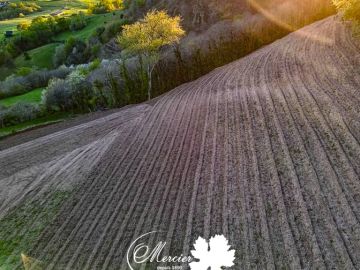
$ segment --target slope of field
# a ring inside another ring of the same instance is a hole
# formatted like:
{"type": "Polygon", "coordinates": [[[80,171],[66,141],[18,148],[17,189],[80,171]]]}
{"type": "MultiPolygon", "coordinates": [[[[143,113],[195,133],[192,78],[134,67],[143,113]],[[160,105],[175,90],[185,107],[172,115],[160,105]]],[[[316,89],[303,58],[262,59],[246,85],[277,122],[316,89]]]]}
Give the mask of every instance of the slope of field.
{"type": "Polygon", "coordinates": [[[216,234],[224,234],[236,252],[235,269],[360,269],[360,113],[360,48],[344,25],[334,18],[329,18],[302,29],[240,60],[218,69],[196,81],[180,86],[157,100],[154,104],[138,105],[100,119],[45,136],[0,152],[0,229],[0,243],[13,243],[10,248],[0,248],[0,263],[4,266],[20,266],[20,251],[45,264],[47,269],[126,269],[126,252],[132,241],[144,233],[155,231],[163,232],[149,240],[167,242],[166,253],[173,255],[188,254],[197,236],[208,238],[216,234]],[[43,211],[20,210],[33,203],[42,205],[43,211]],[[67,192],[62,204],[58,206],[57,192],[67,192]],[[7,224],[12,215],[20,220],[16,227],[7,224]],[[51,216],[46,209],[52,209],[51,216]]]}

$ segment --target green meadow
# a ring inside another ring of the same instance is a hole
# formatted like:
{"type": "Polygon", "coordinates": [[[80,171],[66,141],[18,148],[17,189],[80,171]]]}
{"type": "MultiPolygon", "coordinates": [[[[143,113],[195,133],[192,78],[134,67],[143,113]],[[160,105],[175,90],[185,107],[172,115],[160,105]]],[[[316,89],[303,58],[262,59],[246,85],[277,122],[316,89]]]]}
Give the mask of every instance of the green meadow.
{"type": "Polygon", "coordinates": [[[44,88],[39,88],[38,89],[34,89],[34,90],[29,92],[22,95],[15,96],[6,98],[4,99],[0,99],[0,105],[7,107],[11,106],[17,103],[18,102],[23,101],[31,103],[38,103],[41,101],[41,97],[43,89],[44,88]]]}

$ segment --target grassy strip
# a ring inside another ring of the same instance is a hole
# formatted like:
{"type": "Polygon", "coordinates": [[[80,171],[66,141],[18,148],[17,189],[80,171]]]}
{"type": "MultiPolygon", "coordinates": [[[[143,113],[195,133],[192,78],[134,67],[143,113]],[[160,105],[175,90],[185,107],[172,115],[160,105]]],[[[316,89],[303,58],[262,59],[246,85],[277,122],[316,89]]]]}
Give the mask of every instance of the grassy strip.
{"type": "Polygon", "coordinates": [[[72,115],[73,114],[67,112],[65,113],[59,113],[53,114],[49,116],[44,117],[33,120],[9,127],[0,128],[0,138],[3,137],[20,132],[33,128],[55,123],[60,122],[71,117],[72,115]]]}
{"type": "Polygon", "coordinates": [[[15,60],[15,69],[20,67],[34,67],[52,69],[53,67],[53,56],[55,52],[56,47],[60,44],[55,43],[51,43],[37,48],[29,51],[28,52],[30,59],[28,60],[25,59],[24,55],[22,55],[18,56],[15,60]]]}
{"type": "Polygon", "coordinates": [[[57,191],[52,193],[50,197],[44,204],[41,198],[35,201],[28,203],[24,203],[19,207],[12,211],[2,219],[0,221],[0,270],[15,269],[21,262],[21,253],[27,254],[31,252],[32,246],[37,240],[43,230],[53,219],[56,215],[62,204],[69,196],[71,192],[57,191]],[[33,217],[37,217],[35,221],[33,217]]]}
{"type": "Polygon", "coordinates": [[[34,103],[38,103],[41,101],[41,97],[43,89],[44,88],[38,88],[31,91],[32,92],[25,93],[25,94],[12,97],[10,97],[3,99],[0,100],[0,105],[7,107],[8,107],[15,104],[16,103],[21,101],[25,102],[34,103]]]}

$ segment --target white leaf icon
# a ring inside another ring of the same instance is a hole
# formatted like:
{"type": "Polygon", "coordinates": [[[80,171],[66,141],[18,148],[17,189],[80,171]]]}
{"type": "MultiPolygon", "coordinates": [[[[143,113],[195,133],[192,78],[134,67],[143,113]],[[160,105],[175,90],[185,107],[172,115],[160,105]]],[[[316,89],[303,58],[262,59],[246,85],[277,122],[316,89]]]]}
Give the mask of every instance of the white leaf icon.
{"type": "Polygon", "coordinates": [[[200,237],[196,240],[194,246],[194,250],[191,250],[191,254],[200,261],[190,263],[191,270],[206,270],[210,267],[211,270],[222,270],[222,267],[231,267],[234,265],[235,255],[235,250],[230,250],[230,246],[226,238],[222,235],[217,235],[213,237],[208,242],[204,239],[200,237]]]}

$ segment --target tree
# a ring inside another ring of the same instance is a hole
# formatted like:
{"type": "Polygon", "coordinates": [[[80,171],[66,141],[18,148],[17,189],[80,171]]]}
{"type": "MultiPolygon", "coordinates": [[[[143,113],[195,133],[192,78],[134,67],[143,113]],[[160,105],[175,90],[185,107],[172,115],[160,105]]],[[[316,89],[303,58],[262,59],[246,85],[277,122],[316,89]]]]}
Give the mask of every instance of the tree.
{"type": "Polygon", "coordinates": [[[88,8],[88,12],[91,13],[100,14],[114,11],[115,10],[120,10],[124,9],[124,5],[123,0],[100,0],[95,4],[89,1],[88,8]]]}
{"type": "Polygon", "coordinates": [[[160,51],[161,48],[166,45],[172,45],[179,42],[180,38],[185,35],[185,33],[180,24],[181,20],[180,16],[170,17],[166,11],[150,11],[143,19],[131,25],[124,26],[122,34],[118,38],[118,42],[124,49],[124,54],[135,55],[139,55],[141,64],[145,66],[147,74],[148,84],[148,99],[151,100],[152,76],[153,71],[161,56],[160,51]]]}
{"type": "Polygon", "coordinates": [[[85,14],[83,12],[79,12],[79,13],[70,17],[70,23],[69,28],[71,31],[75,31],[83,29],[85,26],[86,28],[87,23],[85,14]]]}
{"type": "Polygon", "coordinates": [[[359,23],[360,21],[360,0],[332,0],[339,11],[343,12],[345,20],[346,19],[353,20],[359,23]]]}

